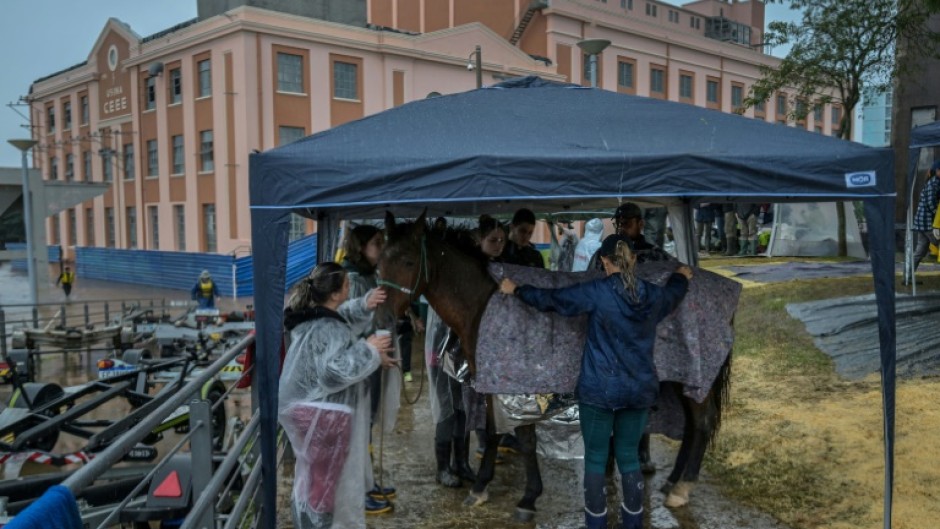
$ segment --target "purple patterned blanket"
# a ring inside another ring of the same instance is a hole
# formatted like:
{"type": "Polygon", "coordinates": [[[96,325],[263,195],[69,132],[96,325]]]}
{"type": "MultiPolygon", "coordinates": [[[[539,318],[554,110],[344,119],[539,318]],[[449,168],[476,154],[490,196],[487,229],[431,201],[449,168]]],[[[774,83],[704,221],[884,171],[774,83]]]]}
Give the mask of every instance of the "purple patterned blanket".
{"type": "MultiPolygon", "coordinates": [[[[569,318],[553,313],[541,313],[513,297],[496,294],[491,298],[483,315],[478,335],[475,388],[480,393],[507,394],[536,393],[570,393],[576,389],[586,328],[584,317],[569,318]]],[[[733,345],[732,318],[736,309],[741,289],[740,283],[701,269],[696,269],[687,295],[676,311],[658,325],[654,354],[659,380],[679,382],[684,385],[685,395],[699,402],[703,401],[733,345]]],[[[498,283],[505,274],[517,283],[550,288],[561,287],[600,276],[601,272],[558,272],[498,263],[490,264],[490,274],[498,283]]],[[[638,277],[657,284],[664,284],[679,262],[645,262],[638,266],[638,277]]]]}

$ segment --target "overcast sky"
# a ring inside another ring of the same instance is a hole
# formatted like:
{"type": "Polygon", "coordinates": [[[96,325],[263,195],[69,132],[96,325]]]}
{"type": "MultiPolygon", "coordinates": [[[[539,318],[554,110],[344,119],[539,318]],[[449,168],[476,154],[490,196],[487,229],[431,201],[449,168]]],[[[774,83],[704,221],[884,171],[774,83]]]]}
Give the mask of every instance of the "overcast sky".
{"type": "MultiPolygon", "coordinates": [[[[109,17],[114,17],[130,25],[135,32],[142,36],[150,35],[196,16],[196,0],[2,0],[3,16],[0,23],[0,65],[0,138],[0,166],[19,166],[21,162],[19,152],[5,141],[14,138],[28,138],[27,120],[16,112],[27,114],[26,107],[9,105],[28,93],[30,84],[37,79],[86,60],[89,53],[109,17]]],[[[789,9],[778,5],[767,5],[767,20],[790,15],[789,9]]],[[[679,6],[687,1],[665,0],[679,6]]]]}

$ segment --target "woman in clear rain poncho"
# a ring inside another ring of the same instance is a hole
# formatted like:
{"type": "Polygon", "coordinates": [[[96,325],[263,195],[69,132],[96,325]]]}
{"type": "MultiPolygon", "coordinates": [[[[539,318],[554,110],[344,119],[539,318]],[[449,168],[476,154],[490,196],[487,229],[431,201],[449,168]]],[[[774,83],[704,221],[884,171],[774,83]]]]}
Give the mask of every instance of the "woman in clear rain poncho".
{"type": "Polygon", "coordinates": [[[291,339],[280,381],[278,412],[279,421],[288,436],[296,458],[292,508],[295,528],[365,528],[364,505],[367,489],[372,486],[367,447],[370,427],[370,403],[368,397],[368,376],[381,367],[389,368],[398,362],[387,354],[392,350],[390,337],[371,335],[365,339],[358,338],[361,331],[371,325],[373,310],[386,299],[382,289],[371,290],[364,297],[348,300],[349,278],[340,265],[333,263],[319,264],[298,286],[292,295],[285,313],[285,326],[290,330],[291,339]]]}

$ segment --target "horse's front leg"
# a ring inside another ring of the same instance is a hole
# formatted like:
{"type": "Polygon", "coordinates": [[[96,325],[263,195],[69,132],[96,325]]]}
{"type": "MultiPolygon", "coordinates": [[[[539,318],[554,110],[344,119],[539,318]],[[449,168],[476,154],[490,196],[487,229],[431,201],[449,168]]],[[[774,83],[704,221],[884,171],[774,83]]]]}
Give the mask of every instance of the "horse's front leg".
{"type": "Polygon", "coordinates": [[[493,407],[492,397],[487,394],[486,399],[487,404],[486,409],[486,439],[483,458],[478,471],[476,479],[467,497],[464,501],[464,506],[480,506],[488,500],[487,486],[493,478],[498,450],[498,444],[499,438],[496,434],[493,407]]]}
{"type": "Polygon", "coordinates": [[[689,501],[689,496],[694,485],[698,479],[700,470],[712,433],[716,426],[715,421],[715,410],[710,397],[703,403],[698,403],[683,396],[683,405],[686,415],[686,427],[675,467],[668,481],[673,484],[668,492],[664,505],[672,508],[685,506],[689,501]]]}
{"type": "Polygon", "coordinates": [[[516,522],[530,522],[534,517],[536,512],[535,503],[543,491],[543,486],[540,473],[536,451],[536,429],[535,424],[515,427],[515,434],[520,443],[526,471],[526,485],[524,497],[517,503],[515,515],[516,522]]]}

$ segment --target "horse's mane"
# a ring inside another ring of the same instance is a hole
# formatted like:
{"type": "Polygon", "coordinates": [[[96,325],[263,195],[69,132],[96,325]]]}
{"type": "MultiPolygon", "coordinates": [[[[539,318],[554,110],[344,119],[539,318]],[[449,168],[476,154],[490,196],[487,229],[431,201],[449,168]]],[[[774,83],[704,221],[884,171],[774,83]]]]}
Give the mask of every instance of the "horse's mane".
{"type": "MultiPolygon", "coordinates": [[[[474,234],[475,230],[465,226],[449,226],[443,230],[436,230],[427,225],[426,230],[428,241],[438,241],[462,253],[478,262],[483,269],[487,267],[490,261],[489,257],[482,252],[474,234]]],[[[403,222],[395,225],[389,234],[390,239],[407,236],[411,233],[415,226],[415,222],[403,222]]]]}

